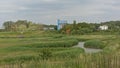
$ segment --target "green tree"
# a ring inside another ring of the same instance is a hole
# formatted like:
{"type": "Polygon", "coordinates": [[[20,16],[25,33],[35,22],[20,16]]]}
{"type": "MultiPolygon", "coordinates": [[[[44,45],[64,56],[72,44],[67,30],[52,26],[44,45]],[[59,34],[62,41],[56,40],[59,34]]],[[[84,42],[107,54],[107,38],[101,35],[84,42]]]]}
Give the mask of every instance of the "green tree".
{"type": "Polygon", "coordinates": [[[15,26],[14,22],[10,21],[7,21],[3,23],[3,25],[5,29],[5,30],[9,31],[14,30],[12,29],[16,27],[15,26]]]}

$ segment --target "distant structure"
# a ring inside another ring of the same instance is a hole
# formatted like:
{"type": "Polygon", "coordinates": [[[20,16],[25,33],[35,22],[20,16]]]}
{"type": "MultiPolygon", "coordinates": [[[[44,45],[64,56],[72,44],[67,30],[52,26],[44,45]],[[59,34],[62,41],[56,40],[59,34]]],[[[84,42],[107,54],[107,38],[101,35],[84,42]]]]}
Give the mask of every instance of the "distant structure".
{"type": "Polygon", "coordinates": [[[43,30],[55,30],[54,27],[44,27],[43,30]]]}
{"type": "Polygon", "coordinates": [[[103,25],[98,27],[100,28],[98,29],[103,30],[108,30],[108,26],[107,25],[103,25]]]}
{"type": "Polygon", "coordinates": [[[59,20],[58,18],[57,23],[57,30],[59,30],[63,28],[67,23],[67,20],[59,20]]]}
{"type": "Polygon", "coordinates": [[[55,30],[55,25],[44,25],[43,28],[43,30],[55,30]]]}

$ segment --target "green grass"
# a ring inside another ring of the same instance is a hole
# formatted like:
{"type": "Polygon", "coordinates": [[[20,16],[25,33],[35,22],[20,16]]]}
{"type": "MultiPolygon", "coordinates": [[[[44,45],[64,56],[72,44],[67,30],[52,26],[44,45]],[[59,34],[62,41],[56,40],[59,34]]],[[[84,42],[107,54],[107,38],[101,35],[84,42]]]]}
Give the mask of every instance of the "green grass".
{"type": "Polygon", "coordinates": [[[1,32],[0,35],[0,68],[7,68],[4,66],[7,66],[11,68],[33,68],[90,68],[97,68],[97,66],[101,66],[98,68],[108,68],[112,67],[115,68],[119,68],[120,58],[120,44],[119,39],[120,41],[120,36],[118,35],[64,35],[44,32],[42,31],[36,31],[32,32],[26,32],[23,34],[24,38],[21,38],[17,37],[21,34],[18,32],[1,32]],[[105,48],[104,46],[103,51],[102,53],[86,54],[82,48],[73,48],[73,46],[77,44],[80,40],[81,41],[87,42],[88,40],[92,40],[92,43],[89,44],[94,44],[94,43],[98,45],[99,43],[100,47],[96,47],[99,48],[101,48],[101,42],[105,44],[105,48]],[[47,59],[48,60],[44,60],[41,55],[45,56],[50,54],[51,53],[51,56],[49,57],[48,55],[47,59]],[[43,50],[46,49],[45,54],[43,54],[43,50]],[[99,40],[99,42],[97,41],[96,43],[96,40],[99,40]],[[48,54],[47,53],[48,50],[48,54]]]}
{"type": "MultiPolygon", "coordinates": [[[[119,68],[120,59],[120,55],[116,55],[115,53],[115,55],[109,54],[81,54],[77,57],[72,59],[66,60],[64,59],[69,57],[66,57],[62,58],[65,60],[59,59],[53,60],[55,59],[47,60],[37,60],[39,61],[32,60],[28,62],[24,62],[24,61],[14,63],[3,65],[5,64],[0,65],[3,67],[7,66],[9,67],[16,68],[15,66],[17,66],[17,68],[22,67],[23,68],[35,68],[33,67],[37,68],[41,67],[39,68],[99,68],[97,67],[102,68],[112,68],[110,67],[115,68],[119,68]]],[[[26,60],[26,57],[20,57],[25,60],[26,60]]],[[[30,56],[29,58],[31,58],[30,56]]]]}
{"type": "Polygon", "coordinates": [[[105,45],[102,41],[98,40],[89,40],[85,42],[84,47],[89,48],[103,49],[105,46],[105,45]]]}
{"type": "Polygon", "coordinates": [[[50,50],[51,54],[52,53],[51,55],[53,56],[49,59],[55,59],[53,58],[62,59],[66,57],[68,57],[65,59],[69,59],[74,57],[74,58],[78,56],[80,53],[84,53],[84,50],[80,48],[46,48],[48,49],[44,48],[40,48],[38,49],[33,50],[35,49],[31,50],[33,49],[25,51],[19,51],[7,53],[4,58],[0,59],[0,62],[3,63],[13,63],[25,61],[29,61],[34,60],[34,61],[43,60],[40,55],[40,53],[41,55],[44,49],[47,50],[48,50],[48,54],[50,50]],[[12,54],[10,56],[7,54],[12,54]],[[19,54],[14,54],[17,53],[19,54]],[[22,53],[23,52],[25,53],[22,53]],[[28,54],[29,53],[31,54],[28,54]]]}

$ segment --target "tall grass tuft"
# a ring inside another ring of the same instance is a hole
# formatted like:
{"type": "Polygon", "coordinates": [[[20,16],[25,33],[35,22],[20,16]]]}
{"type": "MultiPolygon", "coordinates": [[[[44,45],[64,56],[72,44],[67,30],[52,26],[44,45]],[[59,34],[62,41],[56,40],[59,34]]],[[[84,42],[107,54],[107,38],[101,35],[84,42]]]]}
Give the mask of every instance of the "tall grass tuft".
{"type": "Polygon", "coordinates": [[[98,40],[89,40],[85,42],[84,47],[89,48],[103,49],[105,46],[105,45],[102,41],[98,40]]]}

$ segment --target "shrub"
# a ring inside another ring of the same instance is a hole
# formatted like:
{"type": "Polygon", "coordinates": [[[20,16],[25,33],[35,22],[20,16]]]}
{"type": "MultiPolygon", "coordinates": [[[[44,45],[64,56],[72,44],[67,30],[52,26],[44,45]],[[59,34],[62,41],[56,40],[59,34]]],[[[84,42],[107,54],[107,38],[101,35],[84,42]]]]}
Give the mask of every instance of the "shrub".
{"type": "Polygon", "coordinates": [[[48,49],[43,49],[39,55],[43,60],[48,60],[51,56],[52,58],[52,52],[48,49]]]}
{"type": "Polygon", "coordinates": [[[90,41],[86,41],[84,45],[84,47],[89,48],[94,48],[99,49],[103,49],[105,46],[103,42],[99,40],[88,40],[90,41]]]}
{"type": "Polygon", "coordinates": [[[53,41],[55,42],[52,41],[46,42],[34,43],[26,45],[24,45],[22,46],[29,47],[41,48],[44,47],[71,47],[77,44],[78,44],[78,40],[70,40],[64,41],[65,40],[61,41],[53,41]]]}

